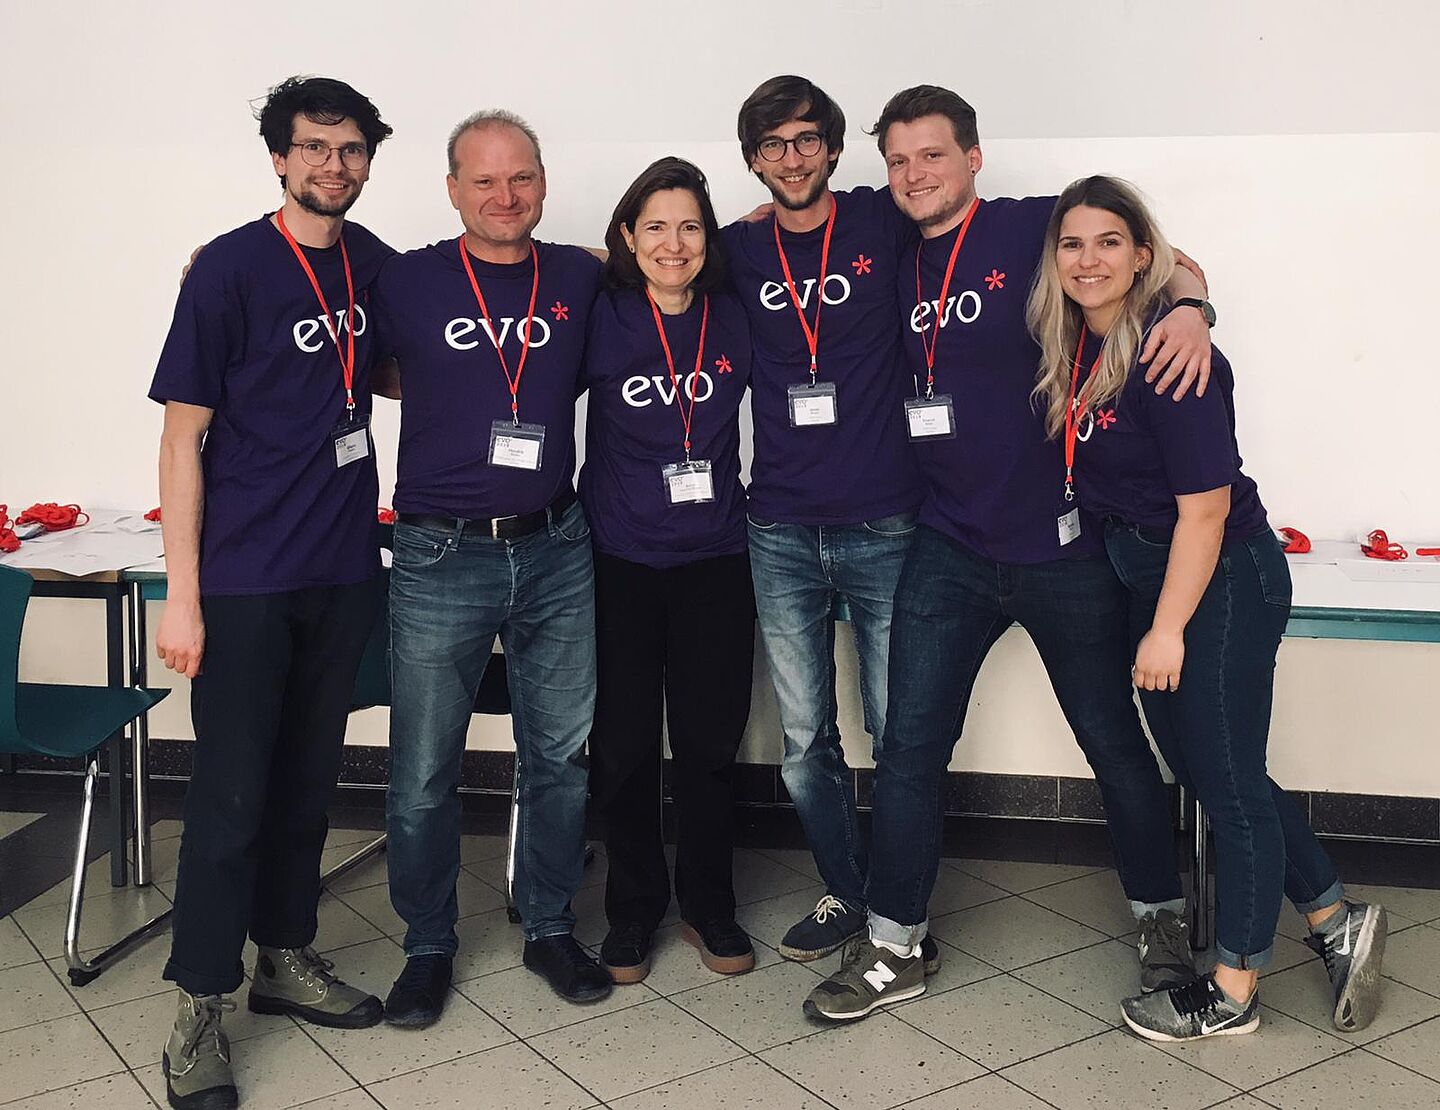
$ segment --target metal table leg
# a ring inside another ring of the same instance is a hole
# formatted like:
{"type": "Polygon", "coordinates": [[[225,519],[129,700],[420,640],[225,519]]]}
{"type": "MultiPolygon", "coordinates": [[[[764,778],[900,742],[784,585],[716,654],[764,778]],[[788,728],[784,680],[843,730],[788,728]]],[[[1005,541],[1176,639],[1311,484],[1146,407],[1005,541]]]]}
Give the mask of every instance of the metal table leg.
{"type": "MultiPolygon", "coordinates": [[[[132,808],[134,823],[134,886],[147,886],[151,880],[151,833],[149,813],[148,714],[143,713],[132,722],[132,808]]],[[[148,679],[148,642],[144,591],[141,583],[132,581],[129,585],[129,623],[130,685],[144,688],[148,679]]]]}
{"type": "MultiPolygon", "coordinates": [[[[127,885],[127,850],[128,830],[125,779],[127,749],[125,729],[120,729],[107,740],[109,757],[109,779],[112,827],[111,860],[111,883],[115,888],[127,885]]],[[[107,684],[113,687],[123,687],[126,683],[124,651],[124,589],[118,585],[105,591],[107,662],[107,684]]]]}

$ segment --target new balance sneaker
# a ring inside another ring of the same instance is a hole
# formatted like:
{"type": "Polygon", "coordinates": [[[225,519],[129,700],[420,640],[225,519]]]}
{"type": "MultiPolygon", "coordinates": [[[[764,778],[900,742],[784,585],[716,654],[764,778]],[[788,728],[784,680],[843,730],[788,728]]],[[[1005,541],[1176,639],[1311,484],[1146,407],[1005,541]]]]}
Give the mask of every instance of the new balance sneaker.
{"type": "Polygon", "coordinates": [[[610,927],[601,947],[600,958],[602,966],[613,982],[620,985],[639,983],[649,974],[651,963],[651,951],[653,940],[653,930],[636,922],[628,922],[610,927]]]}
{"type": "Polygon", "coordinates": [[[1195,980],[1198,974],[1194,966],[1188,923],[1170,910],[1162,909],[1154,914],[1147,914],[1141,919],[1137,947],[1141,964],[1140,985],[1142,994],[1177,988],[1195,980]]]}
{"type": "Polygon", "coordinates": [[[865,937],[868,931],[867,914],[863,909],[852,908],[842,901],[827,893],[818,902],[814,911],[790,928],[783,937],[779,949],[782,956],[795,961],[806,962],[821,958],[840,948],[854,937],[865,937]]]}
{"type": "Polygon", "coordinates": [[[608,996],[613,990],[611,976],[568,933],[525,941],[522,958],[524,966],[540,975],[559,996],[573,1003],[586,1003],[598,1001],[608,996]]]}
{"type": "Polygon", "coordinates": [[[751,939],[732,918],[700,923],[684,922],[681,931],[682,938],[699,950],[702,962],[711,971],[721,974],[740,974],[752,970],[755,965],[755,955],[751,939]]]}
{"type": "Polygon", "coordinates": [[[925,991],[923,957],[919,954],[904,958],[885,947],[867,940],[854,959],[811,991],[802,1008],[808,1016],[836,1022],[862,1019],[876,1008],[916,997],[925,991]]]}
{"type": "Polygon", "coordinates": [[[1247,1003],[1239,1005],[1219,987],[1212,975],[1207,975],[1179,988],[1127,998],[1121,1004],[1123,1017],[1127,1025],[1140,1036],[1150,1040],[1168,1042],[1189,1041],[1211,1036],[1252,1033],[1260,1024],[1257,988],[1247,1003]]]}
{"type": "Polygon", "coordinates": [[[162,1054],[162,1064],[166,1082],[168,1104],[176,1110],[231,1110],[238,1105],[238,1095],[231,1066],[229,1042],[221,1027],[222,1013],[235,1011],[235,1003],[218,995],[190,995],[182,989],[178,993],[177,1017],[162,1054]]]}
{"type": "MultiPolygon", "coordinates": [[[[938,973],[942,965],[942,957],[937,942],[928,934],[922,939],[920,953],[924,966],[924,974],[927,978],[938,973]]],[[[867,932],[847,941],[842,953],[841,962],[842,967],[854,962],[867,952],[871,946],[867,932]]]]}
{"type": "Polygon", "coordinates": [[[1378,1007],[1382,962],[1387,938],[1388,920],[1384,906],[1344,901],[1342,909],[1303,942],[1322,956],[1335,993],[1335,1004],[1332,1020],[1337,1029],[1348,1033],[1364,1029],[1371,1023],[1378,1007]]]}
{"type": "Polygon", "coordinates": [[[247,1005],[252,1012],[268,1014],[289,1014],[316,1025],[338,1028],[366,1028],[378,1024],[383,1019],[383,1005],[377,997],[345,983],[333,974],[334,963],[320,956],[310,945],[300,948],[273,948],[261,946],[259,951],[247,1005]]]}

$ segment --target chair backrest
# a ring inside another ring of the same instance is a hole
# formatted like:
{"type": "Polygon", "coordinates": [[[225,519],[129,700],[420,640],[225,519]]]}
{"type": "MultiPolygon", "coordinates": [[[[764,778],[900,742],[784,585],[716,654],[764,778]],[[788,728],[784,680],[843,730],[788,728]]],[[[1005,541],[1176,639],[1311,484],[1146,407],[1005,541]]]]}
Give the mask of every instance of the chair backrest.
{"type": "Polygon", "coordinates": [[[31,592],[32,580],[28,574],[13,568],[0,566],[0,752],[15,752],[28,750],[19,736],[16,713],[19,650],[24,619],[31,592]]]}

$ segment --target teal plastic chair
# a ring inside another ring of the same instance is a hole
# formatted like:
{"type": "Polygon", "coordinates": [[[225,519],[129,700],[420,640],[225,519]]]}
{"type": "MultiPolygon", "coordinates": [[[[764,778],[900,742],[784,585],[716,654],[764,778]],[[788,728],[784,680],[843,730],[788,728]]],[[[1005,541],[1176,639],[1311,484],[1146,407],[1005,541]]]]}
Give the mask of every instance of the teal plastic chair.
{"type": "MultiPolygon", "coordinates": [[[[19,570],[0,566],[0,753],[41,755],[85,760],[84,796],[65,931],[65,953],[71,982],[79,986],[90,981],[127,949],[168,918],[168,912],[143,925],[87,962],[80,954],[80,928],[88,848],[99,769],[98,753],[109,737],[155,706],[170,692],[164,689],[19,683],[18,664],[22,629],[33,580],[19,570]]],[[[121,803],[112,791],[111,805],[121,803]]]]}

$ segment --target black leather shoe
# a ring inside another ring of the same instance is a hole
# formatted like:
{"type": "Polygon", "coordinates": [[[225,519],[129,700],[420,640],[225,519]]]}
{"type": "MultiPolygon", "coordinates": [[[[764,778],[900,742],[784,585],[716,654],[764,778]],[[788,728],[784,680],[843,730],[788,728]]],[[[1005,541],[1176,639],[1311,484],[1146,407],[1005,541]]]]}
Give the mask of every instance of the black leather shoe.
{"type": "Polygon", "coordinates": [[[557,994],[571,1002],[584,1003],[598,1001],[608,996],[613,989],[610,976],[568,933],[524,942],[523,965],[542,976],[557,994]]]}
{"type": "Polygon", "coordinates": [[[700,951],[702,961],[709,970],[722,974],[737,974],[750,971],[755,965],[755,954],[750,938],[732,918],[693,924],[685,921],[682,926],[682,937],[700,951]]]}
{"type": "Polygon", "coordinates": [[[601,965],[615,984],[631,984],[640,982],[648,975],[651,964],[651,951],[653,939],[653,930],[641,924],[631,922],[612,926],[601,947],[601,965]]]}
{"type": "Polygon", "coordinates": [[[421,1028],[431,1025],[440,1018],[451,981],[453,965],[450,957],[431,954],[407,958],[404,969],[393,985],[384,1005],[384,1019],[388,1024],[406,1028],[421,1028]]]}

